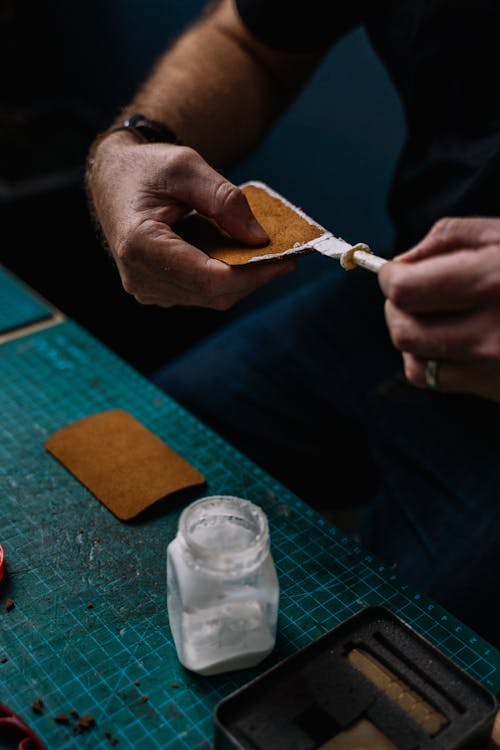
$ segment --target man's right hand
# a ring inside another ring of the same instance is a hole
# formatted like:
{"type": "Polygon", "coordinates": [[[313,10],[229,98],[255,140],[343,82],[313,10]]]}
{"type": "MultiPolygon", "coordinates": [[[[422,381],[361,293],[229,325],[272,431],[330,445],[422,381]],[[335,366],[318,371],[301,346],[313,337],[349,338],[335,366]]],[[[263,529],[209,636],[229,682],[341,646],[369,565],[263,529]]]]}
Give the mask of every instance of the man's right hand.
{"type": "Polygon", "coordinates": [[[129,133],[117,132],[106,136],[96,148],[87,182],[88,191],[95,215],[116,263],[124,289],[140,303],[168,307],[177,305],[196,306],[225,310],[250,293],[275,278],[294,269],[295,263],[291,261],[235,268],[211,258],[199,249],[182,240],[171,227],[192,209],[213,220],[234,239],[249,245],[262,245],[267,239],[266,232],[253,216],[244,193],[215,170],[194,150],[188,147],[159,143],[149,144],[135,143],[129,133]]]}

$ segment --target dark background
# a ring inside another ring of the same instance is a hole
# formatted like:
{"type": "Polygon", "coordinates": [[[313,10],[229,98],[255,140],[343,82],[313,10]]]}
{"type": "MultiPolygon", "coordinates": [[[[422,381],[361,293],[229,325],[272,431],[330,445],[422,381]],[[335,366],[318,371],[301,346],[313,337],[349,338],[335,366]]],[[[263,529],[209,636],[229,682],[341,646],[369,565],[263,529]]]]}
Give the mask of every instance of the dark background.
{"type": "MultiPolygon", "coordinates": [[[[84,156],[95,133],[106,127],[144,79],[155,59],[201,9],[202,0],[88,0],[85,4],[50,0],[44,3],[5,1],[0,12],[2,79],[5,93],[0,110],[0,216],[2,231],[0,261],[146,375],[219,326],[260,303],[322,273],[337,272],[330,261],[317,255],[301,258],[297,272],[275,282],[224,313],[196,308],[163,309],[141,306],[122,290],[116,269],[97,238],[89,216],[82,180],[84,156]]],[[[333,232],[352,242],[366,241],[378,255],[388,254],[393,235],[385,204],[386,192],[404,133],[402,113],[390,81],[360,29],[342,40],[328,57],[306,90],[255,155],[226,175],[236,183],[251,179],[264,181],[333,232]]]]}

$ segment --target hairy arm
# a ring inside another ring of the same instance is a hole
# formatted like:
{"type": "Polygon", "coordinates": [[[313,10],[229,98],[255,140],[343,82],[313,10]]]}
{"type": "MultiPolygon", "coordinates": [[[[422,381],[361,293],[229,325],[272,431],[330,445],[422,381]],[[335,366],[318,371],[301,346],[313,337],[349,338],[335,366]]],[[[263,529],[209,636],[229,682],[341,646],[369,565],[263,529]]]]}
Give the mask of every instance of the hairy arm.
{"type": "Polygon", "coordinates": [[[223,167],[240,159],[259,143],[277,117],[299,91],[321,59],[319,55],[285,53],[271,49],[259,43],[244,27],[231,0],[208,5],[203,15],[185,31],[157,62],[151,74],[127,108],[125,114],[137,111],[168,124],[184,143],[194,148],[211,164],[223,167]]]}
{"type": "Polygon", "coordinates": [[[192,209],[212,219],[236,240],[249,244],[263,244],[268,237],[253,216],[243,192],[223,177],[219,170],[239,160],[260,142],[276,118],[298,92],[320,60],[320,55],[295,55],[273,51],[258,42],[245,30],[231,0],[222,0],[215,7],[211,7],[177,39],[165,53],[120,117],[136,112],[168,125],[185,146],[164,143],[142,144],[131,133],[122,131],[99,135],[90,149],[86,183],[92,212],[116,263],[124,289],[142,303],[164,306],[185,305],[226,309],[259,287],[295,267],[292,261],[238,269],[210,258],[199,249],[183,241],[172,228],[181,217],[192,209]]]}

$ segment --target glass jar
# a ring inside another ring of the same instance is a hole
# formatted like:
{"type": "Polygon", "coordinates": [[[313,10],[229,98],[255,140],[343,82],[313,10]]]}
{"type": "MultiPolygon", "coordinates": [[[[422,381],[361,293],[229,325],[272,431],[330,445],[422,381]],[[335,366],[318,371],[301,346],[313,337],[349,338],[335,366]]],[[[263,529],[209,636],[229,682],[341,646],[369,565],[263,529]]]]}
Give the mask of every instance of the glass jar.
{"type": "Polygon", "coordinates": [[[167,548],[167,600],[169,621],[179,660],[186,668],[204,675],[215,674],[253,666],[271,652],[275,644],[279,597],[279,583],[270,550],[269,528],[266,516],[260,507],[247,500],[231,496],[222,495],[202,498],[189,505],[180,516],[177,535],[167,548]]]}

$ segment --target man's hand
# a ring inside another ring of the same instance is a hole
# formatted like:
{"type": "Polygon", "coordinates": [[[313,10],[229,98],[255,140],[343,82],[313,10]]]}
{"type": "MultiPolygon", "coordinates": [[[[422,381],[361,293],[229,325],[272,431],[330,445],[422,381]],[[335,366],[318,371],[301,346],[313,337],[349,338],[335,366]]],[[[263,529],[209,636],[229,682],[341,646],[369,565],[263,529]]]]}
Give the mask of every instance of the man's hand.
{"type": "Polygon", "coordinates": [[[475,394],[500,402],[500,218],[448,218],[439,220],[419,244],[382,268],[379,273],[379,283],[386,297],[385,314],[392,341],[402,353],[406,377],[415,386],[426,387],[425,366],[427,360],[437,360],[439,390],[475,394]]]}
{"type": "Polygon", "coordinates": [[[208,256],[200,250],[182,240],[170,227],[192,209],[216,221],[223,230],[237,240],[250,245],[264,244],[268,235],[254,217],[243,192],[220,175],[194,149],[170,144],[135,144],[128,133],[119,132],[108,136],[97,147],[88,181],[88,190],[95,214],[116,263],[124,289],[135,297],[138,302],[166,307],[177,305],[200,306],[223,311],[261,286],[295,267],[294,261],[241,268],[233,268],[208,256]]]}

